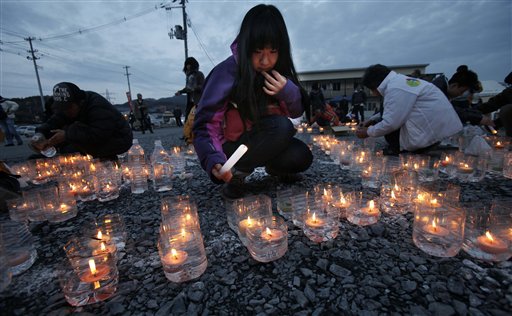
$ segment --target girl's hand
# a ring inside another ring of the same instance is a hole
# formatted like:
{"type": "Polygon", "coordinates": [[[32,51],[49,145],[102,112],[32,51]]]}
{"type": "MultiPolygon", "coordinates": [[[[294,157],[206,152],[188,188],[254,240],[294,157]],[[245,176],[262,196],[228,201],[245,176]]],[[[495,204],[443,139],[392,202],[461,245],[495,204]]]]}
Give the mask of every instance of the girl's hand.
{"type": "Polygon", "coordinates": [[[212,170],[212,173],[216,178],[225,182],[229,182],[231,180],[232,176],[232,175],[231,171],[228,171],[222,174],[219,172],[222,167],[222,165],[220,164],[215,164],[212,170]]]}
{"type": "Polygon", "coordinates": [[[265,78],[265,85],[263,88],[264,92],[269,95],[272,96],[276,95],[278,93],[283,89],[287,82],[287,78],[279,74],[276,70],[272,70],[272,75],[271,75],[264,71],[260,71],[265,78]]]}

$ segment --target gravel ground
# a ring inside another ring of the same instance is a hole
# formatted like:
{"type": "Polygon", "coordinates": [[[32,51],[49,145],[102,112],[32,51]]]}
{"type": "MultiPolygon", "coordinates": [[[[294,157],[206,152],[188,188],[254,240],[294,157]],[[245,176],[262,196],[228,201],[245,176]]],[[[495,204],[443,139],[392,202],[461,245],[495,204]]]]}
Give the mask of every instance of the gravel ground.
{"type": "MultiPolygon", "coordinates": [[[[79,216],[59,224],[31,224],[31,231],[35,238],[38,257],[33,266],[26,272],[13,278],[11,285],[0,294],[0,315],[65,315],[74,313],[84,315],[281,315],[403,315],[512,315],[512,262],[489,263],[473,259],[462,251],[454,258],[439,258],[427,255],[414,246],[412,239],[412,215],[390,217],[384,215],[377,224],[362,228],[344,221],[340,222],[340,233],[335,240],[319,244],[311,243],[301,231],[289,223],[289,251],[279,260],[265,264],[254,261],[233,231],[227,225],[223,200],[219,193],[219,186],[212,184],[195,159],[189,159],[187,168],[193,175],[192,179],[175,181],[171,192],[160,194],[151,190],[141,195],[132,195],[126,188],[117,200],[102,203],[96,201],[79,204],[79,216]],[[120,213],[126,222],[128,234],[127,244],[118,261],[119,285],[116,294],[106,301],[79,308],[71,307],[66,301],[60,288],[56,274],[56,266],[65,256],[62,246],[74,235],[79,234],[82,226],[96,217],[108,213],[120,213]],[[161,196],[188,194],[197,202],[209,267],[199,279],[180,284],[172,283],[165,278],[159,259],[156,245],[160,218],[159,208],[161,196]]],[[[361,189],[360,179],[334,166],[328,157],[315,148],[315,160],[299,185],[312,188],[316,183],[327,182],[337,183],[346,191],[361,189]]],[[[462,199],[468,201],[488,201],[493,197],[512,197],[512,181],[499,176],[487,176],[482,183],[461,185],[462,199]]],[[[148,154],[152,151],[154,139],[161,138],[165,148],[180,144],[178,128],[160,129],[154,134],[135,134],[148,154]]],[[[282,186],[276,179],[261,172],[250,177],[248,185],[253,193],[263,193],[275,198],[275,191],[282,186]]],[[[0,214],[0,219],[6,218],[7,214],[0,214]]]]}

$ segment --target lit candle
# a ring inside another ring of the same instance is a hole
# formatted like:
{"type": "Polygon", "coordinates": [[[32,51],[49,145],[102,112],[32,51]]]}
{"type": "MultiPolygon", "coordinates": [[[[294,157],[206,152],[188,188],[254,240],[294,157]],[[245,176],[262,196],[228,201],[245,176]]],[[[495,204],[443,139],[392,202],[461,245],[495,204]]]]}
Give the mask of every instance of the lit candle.
{"type": "Polygon", "coordinates": [[[239,222],[239,231],[242,236],[244,236],[246,235],[246,231],[256,225],[256,222],[249,217],[251,216],[248,216],[247,219],[245,219],[239,222]]]}
{"type": "Polygon", "coordinates": [[[375,206],[375,204],[374,200],[370,200],[368,204],[368,207],[365,207],[361,208],[361,212],[365,215],[370,216],[379,216],[380,212],[379,211],[375,206]]]}
{"type": "Polygon", "coordinates": [[[442,162],[441,160],[441,165],[446,167],[448,165],[451,163],[451,160],[449,156],[446,156],[444,160],[442,162]]]}
{"type": "Polygon", "coordinates": [[[232,168],[241,157],[247,152],[248,148],[246,145],[242,144],[237,149],[226,162],[222,167],[218,173],[223,174],[232,168]]]}
{"type": "Polygon", "coordinates": [[[187,252],[181,250],[177,250],[173,248],[172,248],[170,253],[166,254],[162,259],[162,261],[165,265],[178,266],[183,264],[187,260],[188,256],[187,252]]]}
{"type": "Polygon", "coordinates": [[[59,211],[63,214],[67,213],[69,211],[70,207],[70,206],[64,203],[61,203],[59,209],[59,211]]]}
{"type": "Polygon", "coordinates": [[[423,228],[424,231],[432,235],[435,235],[440,237],[444,237],[448,235],[450,233],[449,232],[446,228],[439,226],[436,225],[436,223],[435,219],[433,219],[431,224],[424,225],[423,228]]]}
{"type": "Polygon", "coordinates": [[[461,174],[462,173],[468,174],[473,172],[473,168],[466,163],[461,163],[458,168],[458,170],[461,174]]]}
{"type": "Polygon", "coordinates": [[[480,248],[484,251],[488,253],[497,254],[503,253],[508,251],[508,246],[506,242],[494,236],[488,231],[486,231],[485,235],[484,235],[477,237],[477,243],[479,247],[480,248]]]}
{"type": "Polygon", "coordinates": [[[503,142],[497,141],[494,146],[496,150],[497,149],[502,149],[506,146],[502,143],[503,142]]]}
{"type": "Polygon", "coordinates": [[[317,218],[315,212],[313,212],[312,216],[307,219],[305,223],[308,226],[316,228],[323,227],[324,225],[324,220],[317,218]]]}
{"type": "Polygon", "coordinates": [[[181,231],[179,234],[172,235],[171,240],[173,241],[188,242],[192,240],[193,238],[193,234],[189,232],[187,232],[183,227],[181,231]]]}
{"type": "Polygon", "coordinates": [[[302,127],[298,127],[297,130],[298,133],[303,133],[304,132],[304,128],[302,127]]]}
{"type": "Polygon", "coordinates": [[[266,227],[265,231],[262,232],[260,236],[265,240],[271,242],[278,241],[282,239],[284,235],[282,231],[278,229],[273,229],[266,227]]]}
{"type": "Polygon", "coordinates": [[[313,128],[312,127],[308,127],[307,129],[307,133],[312,133],[313,132],[313,128]]]}
{"type": "Polygon", "coordinates": [[[80,277],[81,281],[89,283],[93,283],[98,281],[100,280],[110,272],[110,269],[108,265],[104,264],[100,264],[96,265],[94,259],[89,259],[89,270],[85,271],[80,277]]]}
{"type": "Polygon", "coordinates": [[[432,199],[430,201],[430,206],[434,208],[436,208],[440,207],[440,204],[436,198],[432,199]]]}

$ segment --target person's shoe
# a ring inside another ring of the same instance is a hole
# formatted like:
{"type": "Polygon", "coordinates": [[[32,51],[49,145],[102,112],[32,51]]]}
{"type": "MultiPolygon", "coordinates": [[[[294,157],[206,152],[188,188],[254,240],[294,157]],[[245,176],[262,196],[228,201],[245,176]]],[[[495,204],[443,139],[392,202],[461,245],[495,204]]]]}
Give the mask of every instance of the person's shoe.
{"type": "Polygon", "coordinates": [[[383,155],[388,156],[397,156],[399,155],[399,151],[397,150],[395,150],[391,148],[388,147],[383,149],[383,155]]]}
{"type": "Polygon", "coordinates": [[[6,144],[5,147],[7,147],[14,146],[13,142],[12,144],[6,144]]]}
{"type": "Polygon", "coordinates": [[[235,170],[233,172],[233,176],[231,179],[231,181],[225,184],[222,189],[222,194],[225,198],[230,199],[237,199],[243,197],[245,192],[244,188],[245,184],[245,178],[250,174],[235,170]]]}
{"type": "Polygon", "coordinates": [[[279,182],[285,183],[289,183],[289,184],[297,182],[303,180],[303,176],[301,174],[297,173],[284,173],[278,172],[269,167],[265,167],[265,170],[269,175],[277,177],[279,182]]]}
{"type": "Polygon", "coordinates": [[[284,183],[290,184],[302,181],[303,180],[303,176],[301,174],[297,173],[287,173],[289,174],[277,175],[279,182],[284,183]]]}

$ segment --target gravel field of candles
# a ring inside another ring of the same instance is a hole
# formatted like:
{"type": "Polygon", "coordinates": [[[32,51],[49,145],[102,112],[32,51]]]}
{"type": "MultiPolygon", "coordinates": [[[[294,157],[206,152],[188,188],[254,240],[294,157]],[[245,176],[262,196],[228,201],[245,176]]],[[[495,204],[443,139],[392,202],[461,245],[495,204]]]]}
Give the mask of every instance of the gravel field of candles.
{"type": "MultiPolygon", "coordinates": [[[[37,258],[34,264],[24,273],[12,277],[11,283],[0,295],[0,315],[7,315],[293,315],[512,315],[512,261],[490,262],[475,259],[461,249],[455,257],[444,258],[432,256],[419,249],[412,241],[414,214],[396,215],[382,214],[377,223],[362,227],[350,223],[345,219],[339,220],[339,232],[336,238],[319,243],[313,242],[289,220],[285,221],[288,228],[288,249],[281,258],[264,264],[254,260],[235,232],[228,226],[224,201],[220,194],[220,186],[213,184],[201,168],[196,156],[188,156],[186,169],[187,175],[173,180],[171,191],[159,193],[151,189],[141,194],[130,194],[130,187],[122,189],[118,198],[104,202],[92,201],[78,203],[78,216],[60,223],[30,223],[29,228],[34,238],[37,258]],[[116,293],[107,300],[80,307],[69,306],[59,285],[58,266],[67,258],[63,246],[99,216],[114,213],[121,215],[126,227],[126,245],[117,254],[118,283],[116,293]],[[199,278],[183,283],[172,283],[164,274],[157,246],[161,217],[161,198],[188,194],[196,204],[208,263],[206,270],[199,278]]],[[[314,163],[295,186],[311,189],[319,183],[333,183],[342,188],[343,192],[364,191],[379,194],[381,189],[363,188],[360,175],[343,169],[317,146],[313,146],[314,163]]],[[[495,198],[512,197],[512,181],[496,173],[487,174],[482,182],[462,183],[452,179],[448,182],[460,185],[460,200],[464,202],[489,202],[495,198]]],[[[273,211],[276,215],[276,191],[290,185],[281,183],[258,168],[246,181],[251,194],[265,194],[272,198],[273,211]]],[[[155,129],[155,134],[134,133],[147,155],[151,154],[155,140],[161,139],[165,149],[182,144],[180,128],[155,129]]],[[[1,213],[0,220],[9,219],[9,213],[1,213]]],[[[6,160],[7,164],[20,161],[18,157],[6,160]]],[[[338,136],[339,139],[352,139],[352,136],[338,136]]],[[[445,185],[448,180],[441,178],[438,182],[445,185]]],[[[301,137],[309,140],[312,135],[308,134],[301,137]]]]}

